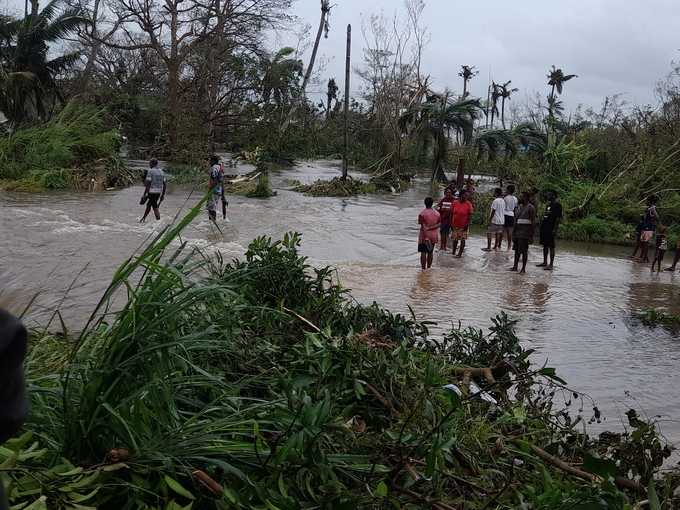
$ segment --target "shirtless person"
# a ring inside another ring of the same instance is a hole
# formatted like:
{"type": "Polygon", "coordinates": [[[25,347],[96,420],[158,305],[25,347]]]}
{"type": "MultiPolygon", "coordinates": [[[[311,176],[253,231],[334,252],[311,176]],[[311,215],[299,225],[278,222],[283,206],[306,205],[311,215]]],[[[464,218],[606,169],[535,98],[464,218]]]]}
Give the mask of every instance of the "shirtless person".
{"type": "Polygon", "coordinates": [[[530,201],[531,198],[529,192],[523,192],[519,197],[519,206],[515,218],[513,231],[515,244],[514,248],[515,252],[514,261],[514,266],[509,270],[517,272],[520,254],[522,258],[522,267],[518,274],[524,275],[528,256],[528,248],[530,243],[533,238],[536,215],[536,211],[530,201]]]}

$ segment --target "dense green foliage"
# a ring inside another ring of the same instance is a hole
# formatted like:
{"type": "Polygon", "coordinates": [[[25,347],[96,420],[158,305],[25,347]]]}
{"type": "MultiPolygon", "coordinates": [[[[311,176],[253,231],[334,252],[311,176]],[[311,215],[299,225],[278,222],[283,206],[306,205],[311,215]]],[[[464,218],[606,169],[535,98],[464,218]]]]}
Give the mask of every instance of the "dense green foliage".
{"type": "Polygon", "coordinates": [[[44,188],[89,187],[91,182],[98,182],[101,187],[127,185],[129,174],[114,153],[118,140],[117,134],[107,126],[104,120],[105,111],[73,101],[57,112],[46,123],[8,133],[0,138],[0,187],[3,181],[19,181],[34,191],[44,188]]]}
{"type": "Polygon", "coordinates": [[[258,237],[241,260],[230,263],[183,245],[169,250],[177,236],[201,211],[201,204],[179,224],[160,234],[145,250],[121,266],[82,334],[36,332],[27,363],[32,410],[23,435],[0,449],[0,468],[14,505],[34,504],[33,508],[72,509],[313,508],[418,508],[451,509],[465,501],[469,508],[510,509],[626,509],[634,501],[660,493],[658,509],[672,509],[676,473],[652,480],[660,464],[670,453],[651,424],[629,413],[631,433],[602,435],[599,441],[581,434],[581,418],[568,413],[572,402],[583,408],[587,398],[566,389],[551,367],[532,367],[506,315],[495,318],[489,332],[456,327],[441,339],[429,335],[428,324],[372,306],[358,306],[335,280],[332,268],[312,269],[298,252],[299,235],[290,233],[280,242],[258,237]],[[579,467],[578,476],[569,475],[544,456],[548,453],[579,467]],[[129,298],[118,312],[111,311],[112,298],[125,289],[129,298]],[[634,487],[645,495],[622,489],[620,479],[635,477],[634,487]]]}

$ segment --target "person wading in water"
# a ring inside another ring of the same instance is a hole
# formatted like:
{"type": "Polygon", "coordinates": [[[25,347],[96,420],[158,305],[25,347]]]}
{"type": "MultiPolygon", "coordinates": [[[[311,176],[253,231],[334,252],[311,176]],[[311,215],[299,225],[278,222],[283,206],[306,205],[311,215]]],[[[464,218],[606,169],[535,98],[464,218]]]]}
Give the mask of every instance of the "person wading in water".
{"type": "Polygon", "coordinates": [[[514,246],[515,254],[513,267],[509,270],[517,272],[520,255],[522,258],[522,267],[518,274],[524,275],[528,257],[528,247],[533,238],[536,215],[535,209],[530,202],[530,194],[524,191],[519,198],[519,206],[515,219],[513,231],[514,233],[514,246]]]}

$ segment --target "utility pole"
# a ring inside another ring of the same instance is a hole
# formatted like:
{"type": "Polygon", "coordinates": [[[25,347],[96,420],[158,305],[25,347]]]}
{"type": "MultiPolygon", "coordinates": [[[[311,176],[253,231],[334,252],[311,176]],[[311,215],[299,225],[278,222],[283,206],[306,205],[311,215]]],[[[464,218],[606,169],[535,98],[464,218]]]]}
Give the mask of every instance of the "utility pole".
{"type": "Polygon", "coordinates": [[[344,118],[343,149],[342,172],[341,180],[346,180],[348,173],[348,133],[349,121],[348,123],[349,113],[350,85],[351,57],[351,24],[348,24],[347,29],[346,63],[345,76],[344,118]]]}

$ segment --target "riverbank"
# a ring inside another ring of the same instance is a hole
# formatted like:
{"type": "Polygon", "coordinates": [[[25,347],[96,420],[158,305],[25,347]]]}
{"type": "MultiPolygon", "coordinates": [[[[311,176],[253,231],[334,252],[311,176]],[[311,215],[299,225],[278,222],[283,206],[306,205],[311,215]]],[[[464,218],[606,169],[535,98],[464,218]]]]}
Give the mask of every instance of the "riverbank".
{"type": "MultiPolygon", "coordinates": [[[[390,505],[452,509],[462,501],[492,509],[520,506],[522,501],[554,501],[564,505],[594,504],[613,509],[657,494],[668,497],[680,479],[670,472],[652,482],[659,461],[670,453],[654,426],[629,413],[634,435],[609,434],[596,441],[580,432],[590,414],[575,409],[594,407],[587,395],[567,390],[553,369],[529,364],[531,351],[522,346],[505,314],[495,318],[489,332],[456,327],[441,336],[428,331],[432,324],[355,302],[338,283],[330,267],[309,267],[294,233],[279,241],[257,238],[239,261],[223,265],[221,257],[186,246],[180,256],[176,237],[203,212],[199,206],[181,223],[168,229],[117,271],[98,308],[108,314],[85,325],[81,335],[35,334],[27,365],[32,409],[23,439],[11,442],[0,471],[11,480],[13,504],[35,502],[37,488],[48,508],[64,508],[75,503],[109,510],[132,502],[152,508],[181,508],[216,504],[221,508],[297,508],[308,505],[364,509],[390,505]],[[128,299],[112,309],[113,298],[127,288],[128,299]],[[554,392],[563,396],[565,407],[552,407],[554,392]]],[[[592,420],[602,419],[596,406],[592,420]]]]}
{"type": "MultiPolygon", "coordinates": [[[[534,267],[542,258],[540,246],[530,247],[529,272],[524,278],[508,274],[512,253],[483,253],[486,237],[483,231],[473,231],[462,260],[436,251],[433,270],[421,272],[416,251],[417,221],[424,197],[441,191],[418,179],[411,190],[399,195],[362,196],[346,198],[313,198],[286,190],[286,179],[305,183],[338,175],[338,167],[309,162],[311,166],[274,170],[270,174],[277,196],[259,201],[230,195],[226,221],[218,217],[219,231],[204,213],[183,233],[183,241],[221,255],[226,261],[243,256],[251,240],[260,234],[280,240],[289,230],[304,232],[301,249],[315,269],[330,266],[359,303],[369,306],[374,300],[395,313],[409,315],[412,308],[418,320],[438,322],[428,327],[433,334],[444,335],[457,321],[488,331],[489,319],[504,311],[519,321],[515,328],[525,347],[536,349],[530,358],[539,365],[549,359],[564,379],[597,402],[607,428],[622,430],[627,419],[620,410],[632,407],[658,419],[664,435],[673,443],[680,442],[680,396],[675,389],[675,369],[680,360],[675,337],[660,328],[652,332],[630,320],[631,314],[652,307],[669,314],[680,315],[679,274],[673,273],[650,274],[649,266],[628,261],[629,249],[607,245],[558,241],[556,271],[550,273],[534,267]]],[[[34,304],[27,318],[29,324],[46,324],[57,306],[68,329],[77,330],[86,321],[117,267],[172,219],[204,196],[204,189],[169,182],[167,195],[161,207],[161,222],[138,223],[144,208],[139,205],[142,185],[108,192],[83,193],[60,191],[42,194],[0,193],[0,220],[6,240],[1,244],[0,305],[19,313],[32,299],[34,304]]],[[[601,430],[597,423],[586,426],[591,434],[601,430]]]]}

